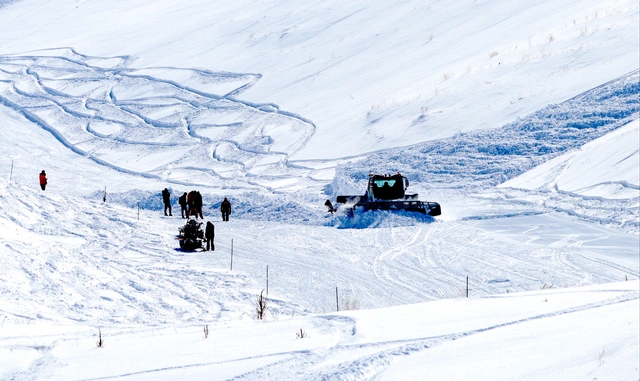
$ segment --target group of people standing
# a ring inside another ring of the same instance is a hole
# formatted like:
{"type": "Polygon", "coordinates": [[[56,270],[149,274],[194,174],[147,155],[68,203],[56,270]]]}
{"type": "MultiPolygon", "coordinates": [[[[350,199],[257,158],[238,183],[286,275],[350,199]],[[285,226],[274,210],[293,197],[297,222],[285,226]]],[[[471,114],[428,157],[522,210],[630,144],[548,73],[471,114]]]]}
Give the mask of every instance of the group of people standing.
{"type": "MultiPolygon", "coordinates": [[[[192,215],[197,219],[204,219],[202,212],[202,196],[199,191],[192,190],[189,193],[185,192],[178,198],[178,202],[181,208],[181,217],[189,219],[192,215]]],[[[205,251],[211,250],[215,250],[214,242],[215,232],[215,228],[212,222],[208,221],[205,228],[204,235],[206,243],[205,251]]],[[[226,197],[225,197],[221,204],[220,209],[223,221],[229,221],[229,216],[231,212],[231,204],[226,197]]],[[[162,195],[164,204],[164,213],[167,217],[167,208],[169,212],[169,216],[172,216],[171,209],[170,191],[166,188],[162,191],[162,195]]],[[[191,222],[195,226],[199,226],[195,220],[190,220],[187,224],[188,226],[191,222]]]]}
{"type": "MultiPolygon", "coordinates": [[[[202,204],[203,206],[202,196],[199,191],[192,190],[189,193],[185,192],[178,198],[178,202],[181,208],[181,217],[189,219],[192,215],[197,219],[204,219],[202,212],[202,204]]],[[[164,215],[172,216],[170,192],[166,187],[162,192],[164,207],[164,215]],[[169,214],[166,213],[168,209],[169,214]]],[[[220,209],[223,221],[229,221],[229,216],[231,213],[231,204],[226,197],[225,197],[220,206],[220,209]]]]}
{"type": "Polygon", "coordinates": [[[187,194],[185,191],[182,196],[180,196],[178,201],[181,208],[181,212],[182,218],[188,218],[192,215],[194,215],[196,219],[199,218],[203,219],[202,208],[202,197],[199,191],[193,190],[187,194]]]}
{"type": "MultiPolygon", "coordinates": [[[[179,197],[178,202],[181,208],[181,214],[182,218],[188,218],[193,215],[197,219],[198,217],[203,220],[202,207],[202,196],[199,191],[192,190],[190,193],[184,192],[182,196],[179,197]]],[[[171,199],[170,201],[171,195],[167,187],[161,191],[164,205],[164,216],[172,216],[171,199]]],[[[231,212],[231,204],[226,197],[225,197],[221,204],[220,209],[223,221],[229,221],[229,216],[231,212]]],[[[47,180],[45,170],[42,170],[39,176],[39,182],[42,190],[46,190],[47,180]]]]}
{"type": "MultiPolygon", "coordinates": [[[[197,219],[203,219],[202,208],[202,197],[199,191],[192,190],[190,193],[185,192],[179,197],[178,202],[181,207],[181,214],[182,218],[189,218],[193,215],[197,219]]],[[[212,222],[208,221],[205,229],[204,236],[206,240],[206,247],[205,251],[211,250],[215,250],[214,244],[215,228],[212,222]]],[[[169,190],[166,188],[161,191],[164,205],[164,216],[172,216],[171,199],[171,195],[169,190]]],[[[229,221],[229,216],[231,212],[231,204],[225,196],[220,208],[223,221],[229,221]]],[[[46,171],[43,169],[39,175],[39,183],[43,191],[46,189],[47,181],[46,171]]]]}

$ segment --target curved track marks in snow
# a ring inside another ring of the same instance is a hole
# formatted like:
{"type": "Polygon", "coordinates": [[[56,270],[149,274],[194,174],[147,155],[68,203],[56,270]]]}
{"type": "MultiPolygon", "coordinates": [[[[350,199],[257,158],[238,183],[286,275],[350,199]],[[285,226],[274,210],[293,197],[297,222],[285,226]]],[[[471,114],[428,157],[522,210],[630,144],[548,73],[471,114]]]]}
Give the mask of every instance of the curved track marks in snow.
{"type": "MultiPolygon", "coordinates": [[[[627,256],[638,247],[630,241],[631,237],[615,246],[616,238],[611,239],[596,229],[587,229],[578,223],[566,229],[574,233],[539,231],[519,232],[517,224],[548,226],[547,230],[552,230],[556,221],[546,216],[513,218],[514,233],[501,226],[495,226],[490,220],[421,224],[410,226],[364,229],[340,229],[318,226],[300,226],[283,229],[283,225],[237,220],[215,226],[222,236],[234,237],[234,267],[266,285],[266,266],[269,266],[269,295],[275,299],[293,302],[289,307],[279,306],[278,311],[282,313],[298,308],[315,313],[336,311],[335,288],[339,291],[339,309],[375,308],[464,296],[467,275],[470,281],[470,295],[474,297],[512,292],[537,290],[543,287],[561,288],[623,280],[627,276],[635,280],[640,274],[632,264],[619,263],[603,254],[620,251],[627,256]]],[[[508,228],[510,220],[498,220],[508,228]]]]}
{"type": "MultiPolygon", "coordinates": [[[[223,184],[232,177],[236,187],[246,175],[259,176],[264,173],[289,177],[299,176],[305,169],[287,166],[288,158],[304,146],[314,133],[313,123],[295,114],[279,110],[276,105],[255,104],[235,99],[259,80],[260,74],[241,74],[192,69],[162,67],[139,69],[129,67],[132,60],[128,57],[101,58],[82,55],[71,49],[54,49],[23,55],[0,56],[0,103],[20,113],[31,121],[52,134],[67,148],[100,164],[126,173],[183,183],[187,177],[191,184],[223,184]]],[[[247,179],[248,187],[253,189],[259,182],[247,179]]]]}

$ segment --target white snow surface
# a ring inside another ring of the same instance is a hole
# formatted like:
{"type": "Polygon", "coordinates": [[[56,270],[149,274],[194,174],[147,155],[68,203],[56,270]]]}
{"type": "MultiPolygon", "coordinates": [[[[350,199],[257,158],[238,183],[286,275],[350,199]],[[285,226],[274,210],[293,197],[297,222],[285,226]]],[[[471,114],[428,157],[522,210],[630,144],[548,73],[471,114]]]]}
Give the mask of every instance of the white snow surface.
{"type": "MultiPolygon", "coordinates": [[[[457,132],[499,127],[519,116],[523,116],[550,103],[555,103],[638,68],[638,3],[632,0],[561,0],[546,4],[524,0],[506,1],[397,1],[393,0],[369,1],[253,1],[215,2],[199,0],[184,4],[167,1],[136,0],[115,4],[108,0],[44,2],[40,0],[25,0],[4,7],[0,19],[0,48],[3,53],[24,54],[42,48],[71,47],[86,55],[106,57],[126,56],[134,60],[137,68],[158,67],[168,69],[201,68],[224,73],[236,73],[261,79],[241,91],[243,100],[278,105],[272,110],[281,109],[303,116],[315,126],[314,138],[291,158],[298,160],[338,158],[450,136],[457,132]]],[[[224,90],[216,89],[219,95],[229,94],[224,90]]]]}
{"type": "Polygon", "coordinates": [[[632,122],[611,133],[586,144],[578,150],[555,158],[523,174],[500,185],[504,187],[519,187],[529,189],[534,189],[546,187],[561,191],[574,193],[584,196],[602,197],[608,199],[623,199],[637,197],[640,181],[640,174],[637,165],[640,160],[640,156],[638,148],[638,138],[640,134],[640,121],[637,119],[632,122]]]}
{"type": "Polygon", "coordinates": [[[244,1],[208,1],[0,0],[0,379],[13,380],[419,380],[640,380],[640,50],[638,1],[530,1],[244,1]],[[327,213],[323,202],[341,194],[362,194],[370,172],[402,173],[410,179],[409,191],[441,205],[443,214],[435,218],[403,212],[327,213]],[[203,194],[205,219],[215,223],[215,251],[181,251],[175,237],[181,224],[178,196],[195,188],[203,194]],[[160,192],[165,186],[172,192],[173,216],[163,216],[160,192]],[[218,210],[223,196],[233,203],[231,221],[222,223],[218,210]],[[264,320],[256,319],[256,300],[262,291],[269,303],[264,320]],[[37,173],[45,169],[50,180],[45,192],[39,188],[37,173]]]}

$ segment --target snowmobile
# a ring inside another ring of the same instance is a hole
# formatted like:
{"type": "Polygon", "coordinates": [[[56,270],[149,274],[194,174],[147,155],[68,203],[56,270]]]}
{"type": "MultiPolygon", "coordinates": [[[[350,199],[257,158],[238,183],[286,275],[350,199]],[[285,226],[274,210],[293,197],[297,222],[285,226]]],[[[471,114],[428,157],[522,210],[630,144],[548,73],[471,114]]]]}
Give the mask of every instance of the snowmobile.
{"type": "Polygon", "coordinates": [[[350,208],[351,212],[359,208],[365,210],[403,210],[416,212],[433,216],[437,216],[441,214],[441,208],[438,203],[418,200],[418,194],[406,194],[405,192],[408,187],[408,180],[399,173],[387,175],[379,175],[371,173],[369,176],[368,186],[364,196],[348,195],[337,196],[336,202],[350,208]]]}
{"type": "Polygon", "coordinates": [[[202,228],[201,229],[202,224],[191,218],[184,226],[179,228],[179,233],[178,238],[181,249],[185,251],[193,251],[199,248],[203,248],[202,242],[204,235],[202,228]]]}

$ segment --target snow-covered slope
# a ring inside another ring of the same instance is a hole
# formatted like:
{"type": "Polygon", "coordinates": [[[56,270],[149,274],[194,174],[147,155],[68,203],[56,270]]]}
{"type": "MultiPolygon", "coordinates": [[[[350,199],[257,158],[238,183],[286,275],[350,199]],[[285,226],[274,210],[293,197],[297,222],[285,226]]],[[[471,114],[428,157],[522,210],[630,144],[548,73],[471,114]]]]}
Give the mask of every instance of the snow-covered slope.
{"type": "Polygon", "coordinates": [[[283,110],[305,117],[317,127],[314,138],[294,156],[296,160],[338,158],[382,149],[408,145],[461,132],[497,127],[551,103],[556,103],[638,68],[638,2],[631,0],[555,1],[551,3],[532,3],[528,1],[417,1],[324,1],[236,1],[232,3],[203,1],[181,3],[138,0],[115,4],[108,0],[43,2],[38,0],[26,0],[4,7],[0,15],[0,52],[23,55],[35,49],[72,47],[82,54],[106,57],[125,56],[136,59],[135,67],[203,68],[207,70],[262,77],[240,97],[251,102],[276,104],[283,110]]]}
{"type": "Polygon", "coordinates": [[[639,375],[640,228],[639,129],[640,101],[639,4],[632,1],[462,1],[348,2],[194,1],[186,3],[143,0],[116,2],[102,0],[0,1],[0,379],[351,379],[487,379],[637,380],[639,375]],[[444,214],[437,218],[385,212],[328,215],[322,203],[340,194],[362,194],[369,172],[402,172],[411,180],[410,191],[442,205],[444,214]],[[215,251],[190,253],[179,250],[175,237],[182,220],[176,197],[195,188],[203,193],[205,219],[216,223],[215,251]],[[166,187],[172,192],[173,216],[163,217],[160,190],[166,187]],[[263,290],[269,299],[265,321],[256,321],[256,299],[263,290]],[[234,204],[230,222],[220,222],[218,207],[225,196],[234,204]],[[46,191],[40,191],[36,175],[45,168],[50,179],[46,191]],[[96,348],[100,331],[106,346],[96,348]]]}
{"type": "Polygon", "coordinates": [[[399,380],[418,379],[453,380],[510,380],[517,378],[532,380],[562,379],[567,380],[603,379],[632,380],[637,377],[639,305],[637,295],[638,281],[560,290],[547,290],[474,299],[455,299],[368,311],[351,311],[304,317],[290,316],[266,323],[248,320],[213,326],[146,327],[133,330],[125,327],[101,329],[103,348],[96,348],[97,334],[93,328],[80,325],[18,324],[6,322],[1,332],[5,346],[1,349],[0,365],[5,379],[92,380],[103,379],[169,380],[277,379],[281,380],[320,379],[352,380],[357,379],[399,380]]]}
{"type": "Polygon", "coordinates": [[[637,138],[640,137],[640,121],[636,120],[611,133],[586,144],[579,150],[557,157],[518,177],[500,185],[533,189],[544,187],[553,187],[558,190],[575,193],[586,196],[601,197],[608,199],[620,199],[637,198],[640,194],[640,174],[637,169],[640,161],[637,138]]]}

